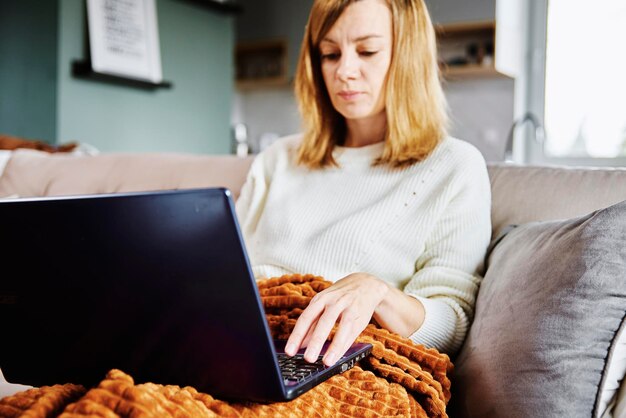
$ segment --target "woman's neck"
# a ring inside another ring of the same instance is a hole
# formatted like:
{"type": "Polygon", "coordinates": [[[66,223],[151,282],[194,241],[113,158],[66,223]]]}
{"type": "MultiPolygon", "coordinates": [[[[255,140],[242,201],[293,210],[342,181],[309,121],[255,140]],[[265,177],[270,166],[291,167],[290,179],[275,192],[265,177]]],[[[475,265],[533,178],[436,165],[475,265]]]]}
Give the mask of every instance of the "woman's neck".
{"type": "Polygon", "coordinates": [[[387,128],[387,124],[386,113],[383,111],[378,115],[363,119],[347,119],[346,122],[347,132],[344,144],[345,147],[360,147],[369,145],[384,141],[387,128]]]}

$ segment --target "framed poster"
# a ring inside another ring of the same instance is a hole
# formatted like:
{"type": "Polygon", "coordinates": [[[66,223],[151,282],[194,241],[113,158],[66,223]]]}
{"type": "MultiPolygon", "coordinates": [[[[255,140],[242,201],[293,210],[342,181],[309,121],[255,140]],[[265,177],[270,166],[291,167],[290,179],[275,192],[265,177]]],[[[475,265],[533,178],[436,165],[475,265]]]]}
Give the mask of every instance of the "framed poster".
{"type": "Polygon", "coordinates": [[[94,72],[156,83],[162,83],[162,73],[158,31],[157,14],[155,0],[87,0],[87,9],[91,63],[94,72]]]}

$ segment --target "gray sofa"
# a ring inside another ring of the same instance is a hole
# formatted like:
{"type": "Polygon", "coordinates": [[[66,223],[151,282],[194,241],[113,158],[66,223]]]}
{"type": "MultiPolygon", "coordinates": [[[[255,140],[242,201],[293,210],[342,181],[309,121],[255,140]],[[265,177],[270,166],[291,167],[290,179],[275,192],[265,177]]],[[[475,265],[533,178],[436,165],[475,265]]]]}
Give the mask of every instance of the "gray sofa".
{"type": "MultiPolygon", "coordinates": [[[[465,345],[455,358],[450,415],[473,417],[555,417],[626,416],[626,389],[622,382],[626,368],[624,318],[626,307],[626,205],[620,202],[626,199],[626,169],[604,169],[491,165],[493,242],[486,263],[485,277],[479,292],[475,317],[465,345]]],[[[180,154],[104,154],[93,156],[53,154],[19,149],[7,156],[0,178],[0,197],[16,197],[103,193],[215,186],[229,187],[237,197],[251,161],[229,156],[199,156],[180,154]]],[[[0,383],[0,397],[24,388],[0,383]]]]}

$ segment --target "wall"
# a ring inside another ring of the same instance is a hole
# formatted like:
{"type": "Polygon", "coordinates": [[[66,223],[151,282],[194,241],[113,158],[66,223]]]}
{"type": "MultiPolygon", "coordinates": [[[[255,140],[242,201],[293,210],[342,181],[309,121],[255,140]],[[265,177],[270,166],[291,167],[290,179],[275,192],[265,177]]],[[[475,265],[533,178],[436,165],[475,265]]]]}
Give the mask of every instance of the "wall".
{"type": "MultiPolygon", "coordinates": [[[[300,47],[309,13],[314,0],[239,0],[244,12],[236,19],[236,31],[237,41],[250,41],[268,39],[287,39],[288,78],[292,81],[297,64],[300,47]]],[[[292,84],[287,85],[248,91],[236,91],[231,116],[231,123],[245,123],[248,128],[249,140],[253,151],[258,151],[260,138],[266,134],[277,134],[281,136],[295,133],[300,131],[300,119],[294,97],[292,84]]]]}
{"type": "Polygon", "coordinates": [[[433,22],[442,23],[448,23],[470,21],[482,21],[495,19],[495,6],[496,0],[425,0],[427,6],[433,22]]]}
{"type": "Polygon", "coordinates": [[[480,79],[449,82],[444,85],[444,89],[450,110],[451,122],[451,135],[467,141],[473,144],[480,150],[487,161],[503,161],[508,133],[513,120],[514,98],[514,80],[509,78],[496,78],[494,79],[480,79]]]}
{"type": "Polygon", "coordinates": [[[301,131],[301,119],[295,101],[294,95],[291,87],[253,90],[242,93],[237,93],[232,118],[232,123],[246,123],[253,152],[259,151],[261,138],[265,136],[284,136],[301,131]]]}
{"type": "Polygon", "coordinates": [[[313,0],[239,0],[244,12],[238,17],[236,26],[237,40],[242,41],[264,39],[275,39],[282,38],[288,41],[289,76],[293,76],[295,70],[306,23],[313,0]]]}
{"type": "MultiPolygon", "coordinates": [[[[451,116],[451,135],[471,142],[479,148],[488,161],[502,160],[507,134],[513,119],[514,80],[506,78],[495,78],[445,82],[444,88],[449,104],[451,116]]],[[[233,123],[242,122],[247,124],[253,149],[258,149],[258,141],[262,135],[269,132],[285,135],[300,131],[300,122],[291,86],[250,91],[237,92],[231,119],[233,123]]],[[[299,47],[312,0],[244,0],[243,5],[248,9],[237,21],[237,36],[239,40],[263,39],[268,37],[289,36],[289,45],[291,57],[298,55],[290,50],[299,47]],[[298,10],[291,16],[285,16],[287,10],[298,10]]],[[[426,0],[435,23],[493,20],[495,16],[495,0],[426,0]]]]}
{"type": "Polygon", "coordinates": [[[202,153],[230,153],[230,130],[229,126],[233,81],[234,17],[180,0],[157,0],[157,7],[163,75],[164,79],[173,83],[173,88],[149,91],[123,86],[73,78],[70,73],[71,61],[84,58],[85,24],[84,0],[60,0],[58,68],[58,118],[57,137],[59,142],[79,141],[88,143],[103,151],[168,151],[202,153]]]}
{"type": "MultiPolygon", "coordinates": [[[[473,144],[480,150],[487,161],[498,161],[503,159],[508,133],[514,117],[514,93],[515,85],[513,79],[503,77],[444,82],[444,88],[450,109],[451,123],[451,135],[465,140],[473,144]]],[[[481,21],[496,20],[495,0],[425,0],[434,23],[443,24],[470,21],[481,21]]]]}
{"type": "Polygon", "coordinates": [[[2,0],[0,4],[0,134],[8,134],[50,142],[54,142],[56,135],[57,56],[56,51],[57,29],[57,6],[55,1],[26,0],[12,1],[2,0]]]}

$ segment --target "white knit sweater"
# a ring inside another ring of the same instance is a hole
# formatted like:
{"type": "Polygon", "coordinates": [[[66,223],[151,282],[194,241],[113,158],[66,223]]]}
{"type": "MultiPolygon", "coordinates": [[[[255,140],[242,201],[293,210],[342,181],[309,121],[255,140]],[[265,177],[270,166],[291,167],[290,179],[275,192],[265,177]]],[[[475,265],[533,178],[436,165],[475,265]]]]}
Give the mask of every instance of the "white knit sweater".
{"type": "Polygon", "coordinates": [[[357,148],[336,147],[333,154],[340,167],[311,170],[293,163],[301,139],[299,135],[281,139],[255,158],[236,206],[238,216],[255,276],[261,278],[295,273],[320,275],[329,280],[336,281],[355,271],[370,273],[394,285],[422,302],[426,312],[424,324],[410,337],[413,341],[453,354],[462,344],[473,314],[483,260],[491,234],[490,211],[490,186],[484,158],[471,144],[452,138],[444,139],[426,160],[402,170],[382,166],[372,167],[372,161],[381,154],[384,143],[357,148]]]}

